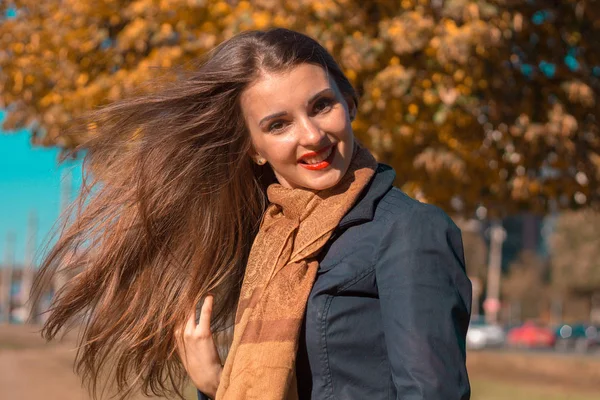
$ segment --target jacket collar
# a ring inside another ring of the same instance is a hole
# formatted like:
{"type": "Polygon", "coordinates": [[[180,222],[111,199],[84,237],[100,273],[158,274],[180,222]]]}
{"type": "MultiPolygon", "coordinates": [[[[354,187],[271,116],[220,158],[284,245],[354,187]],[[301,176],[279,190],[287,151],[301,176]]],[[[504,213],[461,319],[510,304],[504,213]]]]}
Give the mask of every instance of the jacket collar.
{"type": "Polygon", "coordinates": [[[362,193],[354,206],[340,221],[338,228],[343,228],[364,221],[371,221],[374,217],[375,209],[378,202],[390,189],[396,176],[395,171],[388,165],[379,163],[375,173],[370,182],[362,193]]]}

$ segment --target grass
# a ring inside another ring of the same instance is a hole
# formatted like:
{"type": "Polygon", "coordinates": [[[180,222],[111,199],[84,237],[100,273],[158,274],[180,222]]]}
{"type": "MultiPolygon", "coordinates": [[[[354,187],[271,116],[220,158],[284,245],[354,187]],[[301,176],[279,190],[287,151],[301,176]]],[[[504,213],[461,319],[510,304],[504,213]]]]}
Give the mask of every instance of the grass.
{"type": "MultiPolygon", "coordinates": [[[[468,353],[467,362],[472,388],[472,400],[600,400],[600,356],[586,356],[545,353],[514,352],[506,351],[480,351],[468,353]]],[[[68,338],[63,345],[58,342],[45,343],[39,336],[38,327],[0,325],[0,399],[59,398],[63,400],[76,400],[89,399],[72,370],[74,353],[72,349],[74,341],[68,338]]],[[[190,384],[184,389],[185,400],[196,400],[195,388],[190,384]]],[[[135,395],[129,400],[141,400],[145,398],[135,395]]]]}
{"type": "Polygon", "coordinates": [[[481,351],[468,354],[467,363],[472,389],[472,400],[600,400],[600,357],[571,354],[558,354],[547,352],[481,351]]]}
{"type": "Polygon", "coordinates": [[[574,393],[569,390],[558,390],[553,387],[547,387],[534,384],[527,384],[511,382],[503,382],[496,380],[478,378],[471,380],[472,390],[472,400],[598,400],[599,394],[574,393]]]}

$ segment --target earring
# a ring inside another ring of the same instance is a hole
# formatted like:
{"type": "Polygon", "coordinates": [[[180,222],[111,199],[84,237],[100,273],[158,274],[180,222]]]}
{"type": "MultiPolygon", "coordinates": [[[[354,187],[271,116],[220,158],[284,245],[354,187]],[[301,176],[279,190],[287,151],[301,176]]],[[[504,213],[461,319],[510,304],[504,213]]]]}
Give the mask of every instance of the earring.
{"type": "Polygon", "coordinates": [[[266,159],[265,159],[261,157],[257,159],[256,162],[259,165],[264,165],[266,163],[266,159]]]}

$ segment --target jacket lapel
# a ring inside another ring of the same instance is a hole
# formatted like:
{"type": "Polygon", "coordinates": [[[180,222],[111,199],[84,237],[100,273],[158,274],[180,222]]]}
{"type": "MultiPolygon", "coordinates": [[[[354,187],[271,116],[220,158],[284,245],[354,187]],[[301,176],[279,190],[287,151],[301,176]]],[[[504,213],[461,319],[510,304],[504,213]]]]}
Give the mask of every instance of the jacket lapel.
{"type": "Polygon", "coordinates": [[[350,226],[360,222],[371,221],[374,217],[376,206],[378,202],[391,188],[396,175],[395,171],[388,165],[379,163],[375,174],[370,183],[365,189],[353,207],[340,221],[336,230],[342,230],[350,226]]]}

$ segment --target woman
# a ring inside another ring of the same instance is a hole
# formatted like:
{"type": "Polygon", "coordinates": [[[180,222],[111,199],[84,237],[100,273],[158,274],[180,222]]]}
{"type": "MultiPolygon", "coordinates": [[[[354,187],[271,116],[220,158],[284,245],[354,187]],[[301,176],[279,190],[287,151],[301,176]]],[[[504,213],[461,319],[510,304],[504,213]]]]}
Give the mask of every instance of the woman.
{"type": "Polygon", "coordinates": [[[45,260],[41,282],[50,278],[60,263],[79,272],[58,295],[43,333],[50,339],[69,321],[85,314],[78,368],[94,389],[100,372],[111,363],[122,398],[137,384],[146,392],[167,393],[168,386],[181,387],[186,372],[199,390],[199,398],[236,399],[469,399],[470,391],[465,364],[465,338],[470,312],[470,283],[466,278],[459,230],[440,209],[414,201],[392,186],[395,172],[377,161],[355,140],[350,123],[357,111],[357,97],[351,85],[327,51],[312,39],[290,30],[277,29],[266,32],[245,32],[219,45],[191,76],[155,94],[111,105],[94,116],[97,133],[88,143],[87,166],[95,178],[87,203],[82,196],[80,211],[45,260]],[[213,335],[224,331],[234,323],[234,335],[223,366],[213,335]],[[195,306],[204,298],[198,323],[195,306]]]}

